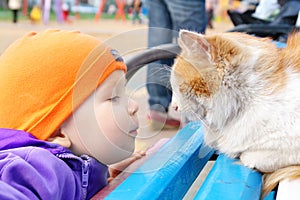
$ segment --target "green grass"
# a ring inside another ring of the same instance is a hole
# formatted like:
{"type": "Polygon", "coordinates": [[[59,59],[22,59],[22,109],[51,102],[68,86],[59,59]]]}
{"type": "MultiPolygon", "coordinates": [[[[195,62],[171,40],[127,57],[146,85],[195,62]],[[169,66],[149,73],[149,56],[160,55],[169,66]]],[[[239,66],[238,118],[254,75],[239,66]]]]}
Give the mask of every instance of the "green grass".
{"type": "MultiPolygon", "coordinates": [[[[0,9],[0,19],[1,21],[5,21],[12,20],[12,12],[10,10],[6,10],[0,9]]],[[[21,13],[19,16],[20,19],[27,19],[27,17],[22,15],[21,13]]]]}

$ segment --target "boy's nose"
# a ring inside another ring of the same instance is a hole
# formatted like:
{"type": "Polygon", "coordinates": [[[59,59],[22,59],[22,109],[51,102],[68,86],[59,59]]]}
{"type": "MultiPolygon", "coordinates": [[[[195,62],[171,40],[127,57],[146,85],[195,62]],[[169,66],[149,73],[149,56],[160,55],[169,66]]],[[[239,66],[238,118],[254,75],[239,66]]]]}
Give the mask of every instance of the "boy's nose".
{"type": "Polygon", "coordinates": [[[135,115],[137,112],[139,108],[138,103],[134,100],[130,98],[128,100],[128,111],[130,115],[131,116],[135,115]]]}

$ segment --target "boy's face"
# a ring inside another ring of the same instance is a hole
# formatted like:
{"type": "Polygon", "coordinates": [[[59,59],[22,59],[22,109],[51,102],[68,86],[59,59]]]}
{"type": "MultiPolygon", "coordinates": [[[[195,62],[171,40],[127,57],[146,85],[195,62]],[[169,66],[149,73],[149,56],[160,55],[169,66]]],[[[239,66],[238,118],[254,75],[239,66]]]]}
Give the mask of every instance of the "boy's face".
{"type": "Polygon", "coordinates": [[[62,133],[66,134],[70,139],[72,144],[71,149],[77,155],[86,154],[92,156],[104,164],[109,165],[120,161],[130,156],[134,150],[135,146],[135,138],[137,134],[138,124],[137,114],[138,106],[135,101],[129,98],[125,93],[125,75],[123,71],[117,70],[110,75],[97,89],[73,114],[73,117],[69,117],[62,126],[62,133]]]}

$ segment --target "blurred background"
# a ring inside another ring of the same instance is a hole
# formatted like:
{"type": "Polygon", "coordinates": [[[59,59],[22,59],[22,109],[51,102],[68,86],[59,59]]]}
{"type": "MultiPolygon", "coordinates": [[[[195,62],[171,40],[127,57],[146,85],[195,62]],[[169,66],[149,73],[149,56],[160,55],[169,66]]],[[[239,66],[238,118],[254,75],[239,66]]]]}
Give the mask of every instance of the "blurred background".
{"type": "MultiPolygon", "coordinates": [[[[86,20],[90,22],[108,19],[116,19],[125,22],[132,21],[133,24],[147,24],[148,21],[147,16],[147,9],[143,5],[143,1],[140,2],[140,6],[137,14],[138,16],[136,21],[135,16],[136,11],[135,6],[135,0],[0,0],[0,20],[3,21],[15,23],[24,23],[29,22],[38,25],[42,24],[46,25],[50,23],[56,22],[60,24],[77,22],[79,20],[86,20]],[[9,7],[10,1],[18,2],[18,6],[13,8],[9,7]],[[16,18],[13,22],[13,10],[17,10],[16,18]]],[[[228,21],[227,10],[236,7],[240,6],[240,1],[226,0],[207,0],[206,3],[208,5],[209,9],[213,11],[212,17],[213,21],[220,22],[224,22],[228,21]]],[[[212,26],[207,28],[213,28],[212,26]]]]}
{"type": "MultiPolygon", "coordinates": [[[[147,29],[148,25],[147,9],[143,5],[143,1],[141,1],[140,8],[136,14],[134,8],[135,0],[0,0],[0,54],[7,48],[10,43],[24,34],[29,31],[38,31],[49,28],[70,29],[76,29],[99,38],[105,40],[127,31],[139,29],[147,29]],[[13,9],[9,7],[9,1],[16,1],[19,5],[13,9]]],[[[210,0],[206,2],[213,14],[210,14],[212,23],[207,26],[207,33],[214,32],[223,32],[233,27],[227,15],[228,8],[238,7],[241,1],[223,0],[210,0]]],[[[147,39],[147,30],[144,35],[139,35],[140,40],[146,47],[147,39]]]]}

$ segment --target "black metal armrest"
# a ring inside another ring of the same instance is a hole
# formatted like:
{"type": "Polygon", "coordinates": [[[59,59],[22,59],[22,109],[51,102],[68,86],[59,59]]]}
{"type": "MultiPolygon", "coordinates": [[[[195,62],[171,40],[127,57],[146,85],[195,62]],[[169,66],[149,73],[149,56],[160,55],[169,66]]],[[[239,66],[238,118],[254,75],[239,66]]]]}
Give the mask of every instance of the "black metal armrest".
{"type": "Polygon", "coordinates": [[[151,48],[150,48],[142,52],[135,55],[126,61],[127,68],[128,68],[127,72],[126,77],[128,80],[143,66],[152,62],[163,59],[167,59],[174,58],[179,54],[181,49],[180,48],[177,44],[164,44],[151,48]]]}

